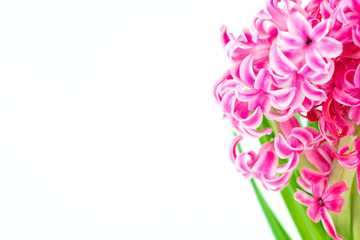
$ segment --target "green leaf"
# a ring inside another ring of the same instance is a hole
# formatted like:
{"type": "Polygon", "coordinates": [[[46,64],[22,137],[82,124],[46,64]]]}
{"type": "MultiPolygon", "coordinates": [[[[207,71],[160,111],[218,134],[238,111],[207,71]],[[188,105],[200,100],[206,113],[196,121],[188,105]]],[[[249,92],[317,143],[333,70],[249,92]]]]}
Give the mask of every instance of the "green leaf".
{"type": "Polygon", "coordinates": [[[314,128],[319,131],[319,122],[312,122],[308,121],[307,126],[309,126],[314,128]]]}
{"type": "Polygon", "coordinates": [[[280,240],[284,240],[291,239],[286,232],[274,214],[259,190],[256,184],[254,179],[250,179],[251,183],[259,202],[262,209],[267,220],[274,235],[275,239],[280,240]]]}

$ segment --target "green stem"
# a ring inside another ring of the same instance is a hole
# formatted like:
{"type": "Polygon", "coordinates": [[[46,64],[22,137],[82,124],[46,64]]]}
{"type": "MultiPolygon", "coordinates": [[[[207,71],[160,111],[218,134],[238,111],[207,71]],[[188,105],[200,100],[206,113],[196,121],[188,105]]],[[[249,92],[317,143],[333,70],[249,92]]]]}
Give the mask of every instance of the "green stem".
{"type": "MultiPolygon", "coordinates": [[[[352,211],[353,202],[351,190],[343,193],[344,201],[341,212],[336,214],[334,213],[330,213],[336,227],[337,233],[345,238],[343,239],[351,239],[352,227],[352,211]]],[[[356,169],[349,169],[345,168],[339,164],[338,160],[334,159],[331,168],[331,173],[328,182],[328,187],[340,181],[344,181],[349,188],[353,188],[353,183],[355,179],[356,169]]],[[[339,141],[338,150],[344,146],[349,146],[349,151],[353,151],[354,147],[353,146],[353,136],[346,136],[339,141]]]]}
{"type": "Polygon", "coordinates": [[[358,190],[357,181],[355,180],[352,187],[351,191],[352,207],[352,213],[351,211],[352,217],[352,238],[350,239],[356,240],[360,240],[360,196],[358,190]]]}

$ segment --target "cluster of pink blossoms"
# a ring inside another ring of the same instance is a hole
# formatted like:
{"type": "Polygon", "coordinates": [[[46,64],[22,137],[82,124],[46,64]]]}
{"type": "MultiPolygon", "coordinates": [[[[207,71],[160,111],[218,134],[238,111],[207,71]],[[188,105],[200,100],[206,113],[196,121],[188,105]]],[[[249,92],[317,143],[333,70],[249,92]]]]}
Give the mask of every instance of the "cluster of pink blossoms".
{"type": "Polygon", "coordinates": [[[360,194],[360,142],[358,126],[360,122],[360,0],[313,0],[303,9],[300,0],[266,0],[266,7],[255,16],[250,28],[246,28],[236,37],[227,31],[225,26],[221,27],[221,42],[231,62],[231,66],[214,86],[214,95],[225,115],[238,135],[231,144],[230,157],[239,172],[248,177],[253,177],[260,180],[266,189],[280,191],[288,184],[294,170],[298,168],[301,177],[296,181],[302,189],[295,193],[295,199],[308,207],[308,215],[315,222],[322,221],[324,228],[333,239],[343,239],[336,232],[334,224],[328,211],[337,213],[341,211],[344,200],[341,194],[350,188],[342,181],[337,181],[331,186],[326,186],[335,160],[343,167],[349,169],[357,169],[357,181],[360,194]],[[275,129],[268,127],[260,130],[265,117],[277,126],[274,139],[262,145],[259,153],[251,152],[237,153],[235,148],[245,134],[257,138],[272,134],[275,129]],[[295,115],[301,116],[309,121],[318,123],[318,129],[311,127],[301,127],[295,115]],[[340,140],[345,137],[352,140],[342,147],[340,140]],[[313,167],[299,167],[300,161],[305,161],[313,167]],[[286,161],[280,163],[279,158],[286,161]]]}

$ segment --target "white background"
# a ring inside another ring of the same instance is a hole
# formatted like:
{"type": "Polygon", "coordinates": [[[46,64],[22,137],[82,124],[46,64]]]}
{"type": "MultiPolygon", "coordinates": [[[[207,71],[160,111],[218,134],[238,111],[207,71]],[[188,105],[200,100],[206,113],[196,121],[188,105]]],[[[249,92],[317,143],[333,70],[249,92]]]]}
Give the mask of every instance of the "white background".
{"type": "MultiPolygon", "coordinates": [[[[264,0],[182,1],[91,1],[71,0],[53,1],[0,1],[0,239],[28,240],[139,239],[274,239],[248,181],[236,172],[228,157],[228,148],[232,135],[229,124],[223,120],[221,111],[212,98],[211,89],[213,84],[230,65],[220,43],[220,26],[225,23],[235,35],[244,27],[249,26],[253,15],[266,5],[264,0]]],[[[266,196],[294,239],[299,238],[278,193],[271,193],[266,196]]],[[[252,141],[247,141],[245,150],[259,147],[252,141]]]]}

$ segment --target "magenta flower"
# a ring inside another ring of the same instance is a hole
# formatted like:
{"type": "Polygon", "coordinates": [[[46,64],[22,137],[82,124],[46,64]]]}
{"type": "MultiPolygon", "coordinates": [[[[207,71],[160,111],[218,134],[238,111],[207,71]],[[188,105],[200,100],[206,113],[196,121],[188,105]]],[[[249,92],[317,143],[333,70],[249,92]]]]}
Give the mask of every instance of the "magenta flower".
{"type": "Polygon", "coordinates": [[[337,234],[334,224],[328,210],[338,214],[341,210],[342,206],[344,202],[344,198],[340,195],[349,189],[343,181],[338,182],[333,185],[326,190],[327,182],[325,178],[320,179],[320,180],[312,182],[312,196],[298,189],[294,196],[294,198],[302,204],[308,207],[307,212],[308,215],[312,221],[317,222],[321,221],[325,229],[329,236],[335,239],[340,240],[343,238],[337,234]]]}
{"type": "Polygon", "coordinates": [[[346,168],[351,169],[357,168],[357,177],[358,191],[360,195],[360,138],[356,138],[354,141],[354,151],[351,152],[346,154],[346,153],[349,149],[348,145],[343,147],[339,150],[339,153],[335,152],[336,151],[332,152],[332,156],[337,159],[342,166],[346,168]]]}

